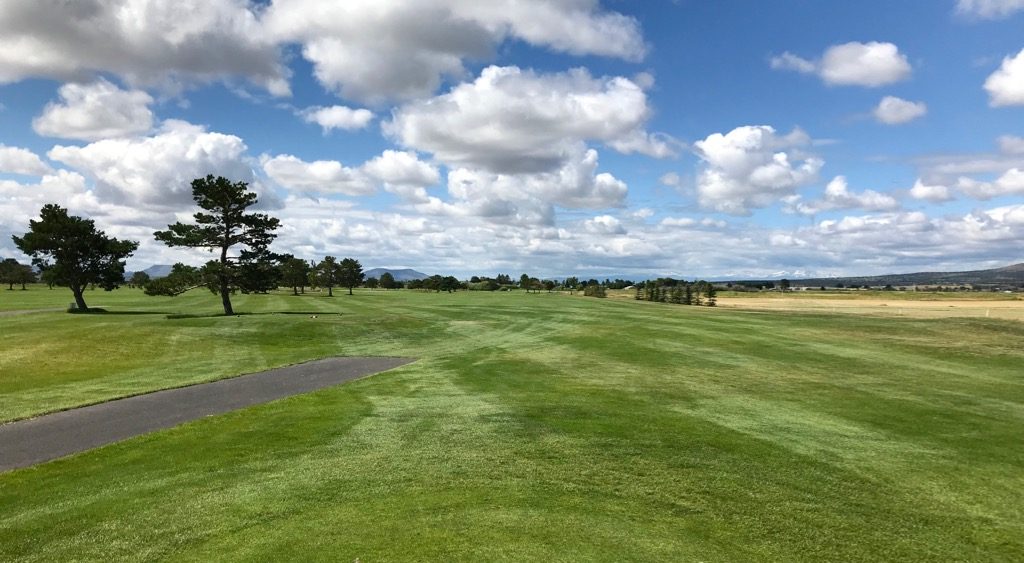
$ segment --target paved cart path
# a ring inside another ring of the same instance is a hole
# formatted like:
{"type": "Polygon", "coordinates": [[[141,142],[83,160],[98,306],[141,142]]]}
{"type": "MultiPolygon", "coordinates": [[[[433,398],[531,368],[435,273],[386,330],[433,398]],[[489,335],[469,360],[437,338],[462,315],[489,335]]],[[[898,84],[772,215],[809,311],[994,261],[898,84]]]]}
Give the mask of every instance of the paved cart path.
{"type": "Polygon", "coordinates": [[[414,359],[382,357],[343,357],[320,360],[212,382],[155,392],[0,425],[0,472],[25,467],[197,419],[324,388],[410,363],[414,359]]]}

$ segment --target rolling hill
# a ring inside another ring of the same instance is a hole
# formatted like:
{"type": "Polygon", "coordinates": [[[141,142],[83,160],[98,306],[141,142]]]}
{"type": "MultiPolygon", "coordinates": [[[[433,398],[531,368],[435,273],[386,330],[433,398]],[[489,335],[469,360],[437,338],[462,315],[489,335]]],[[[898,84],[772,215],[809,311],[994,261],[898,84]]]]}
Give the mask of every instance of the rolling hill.
{"type": "MultiPolygon", "coordinates": [[[[872,276],[795,279],[791,280],[792,285],[837,287],[840,283],[845,286],[871,286],[954,285],[966,285],[978,288],[1015,287],[1024,286],[1024,262],[996,269],[950,272],[921,272],[872,276]]],[[[750,284],[779,280],[745,280],[737,283],[750,284]]]]}

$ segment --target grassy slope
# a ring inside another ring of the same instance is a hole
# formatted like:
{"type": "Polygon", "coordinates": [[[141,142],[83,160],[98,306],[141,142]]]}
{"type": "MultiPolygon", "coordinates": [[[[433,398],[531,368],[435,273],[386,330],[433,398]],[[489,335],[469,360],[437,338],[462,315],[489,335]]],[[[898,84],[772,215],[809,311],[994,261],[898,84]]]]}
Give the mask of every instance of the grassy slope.
{"type": "Polygon", "coordinates": [[[538,294],[441,294],[362,292],[352,297],[240,297],[238,309],[258,313],[292,311],[304,314],[166,319],[166,312],[216,312],[216,300],[199,292],[172,300],[150,299],[119,292],[93,301],[157,314],[77,316],[47,313],[0,318],[17,335],[0,343],[0,412],[5,419],[121,394],[336,354],[414,355],[423,359],[413,365],[354,383],[188,424],[41,466],[0,475],[0,559],[139,558],[204,559],[461,560],[823,560],[1020,559],[1024,554],[1024,454],[1019,444],[1024,418],[1024,325],[994,321],[922,321],[727,311],[538,294]]]}

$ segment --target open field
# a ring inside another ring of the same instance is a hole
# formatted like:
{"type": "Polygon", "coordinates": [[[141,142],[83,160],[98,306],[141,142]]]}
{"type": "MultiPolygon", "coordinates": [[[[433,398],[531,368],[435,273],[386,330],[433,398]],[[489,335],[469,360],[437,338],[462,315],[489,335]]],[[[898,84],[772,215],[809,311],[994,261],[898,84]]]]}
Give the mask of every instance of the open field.
{"type": "MultiPolygon", "coordinates": [[[[107,314],[79,315],[49,312],[0,316],[0,419],[9,420],[160,388],[183,385],[336,354],[420,357],[411,365],[341,386],[198,421],[36,467],[0,474],[0,560],[136,559],[467,560],[705,560],[1018,560],[1024,557],[1024,323],[993,318],[913,318],[792,310],[713,309],[546,294],[357,291],[356,296],[237,296],[238,317],[217,317],[218,299],[200,290],[174,299],[145,297],[137,290],[88,293],[89,304],[108,308],[107,314]]],[[[69,292],[35,289],[0,293],[0,311],[65,307],[69,292]]]]}
{"type": "Polygon", "coordinates": [[[869,292],[831,292],[804,291],[783,294],[777,293],[724,293],[719,299],[719,306],[729,308],[839,314],[873,315],[921,318],[947,318],[962,317],[993,318],[1024,321],[1024,297],[1020,294],[1008,294],[988,292],[970,293],[900,292],[873,291],[869,292]]]}

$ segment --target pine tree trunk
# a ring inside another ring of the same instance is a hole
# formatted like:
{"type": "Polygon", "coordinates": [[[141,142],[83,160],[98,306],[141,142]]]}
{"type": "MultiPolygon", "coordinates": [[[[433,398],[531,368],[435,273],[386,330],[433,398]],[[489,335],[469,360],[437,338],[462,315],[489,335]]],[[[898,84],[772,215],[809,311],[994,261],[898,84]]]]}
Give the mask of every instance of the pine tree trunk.
{"type": "Polygon", "coordinates": [[[228,258],[227,260],[228,245],[226,239],[222,247],[222,251],[220,260],[221,264],[220,280],[220,291],[224,312],[226,316],[230,316],[234,314],[232,305],[230,299],[230,294],[227,275],[228,258]]]}
{"type": "Polygon", "coordinates": [[[77,308],[81,311],[87,311],[88,307],[85,302],[83,293],[83,289],[79,287],[72,287],[72,289],[76,304],[77,308]]]}
{"type": "Polygon", "coordinates": [[[230,316],[234,314],[232,305],[230,299],[230,292],[228,287],[226,281],[222,281],[221,284],[220,291],[225,315],[230,316]]]}

